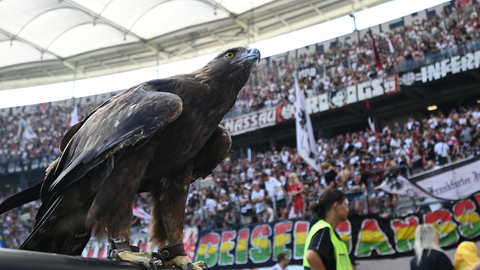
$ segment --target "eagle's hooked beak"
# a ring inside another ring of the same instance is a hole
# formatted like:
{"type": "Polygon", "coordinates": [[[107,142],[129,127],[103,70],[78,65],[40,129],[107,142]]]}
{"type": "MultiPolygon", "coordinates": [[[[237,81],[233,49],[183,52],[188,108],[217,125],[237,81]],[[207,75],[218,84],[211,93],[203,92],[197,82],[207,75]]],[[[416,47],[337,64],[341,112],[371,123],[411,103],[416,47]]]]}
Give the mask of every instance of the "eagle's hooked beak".
{"type": "Polygon", "coordinates": [[[247,57],[250,58],[256,58],[258,61],[259,64],[261,57],[260,51],[257,49],[255,48],[251,48],[253,49],[249,49],[247,57]]]}

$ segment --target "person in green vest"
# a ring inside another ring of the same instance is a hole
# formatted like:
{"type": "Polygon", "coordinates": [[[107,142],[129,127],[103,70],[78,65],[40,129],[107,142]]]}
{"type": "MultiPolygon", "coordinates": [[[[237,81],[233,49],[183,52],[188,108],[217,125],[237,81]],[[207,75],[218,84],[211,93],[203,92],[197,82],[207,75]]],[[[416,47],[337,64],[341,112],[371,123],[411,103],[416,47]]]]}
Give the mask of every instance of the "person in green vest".
{"type": "Polygon", "coordinates": [[[310,207],[312,211],[319,220],[310,229],[305,245],[303,264],[306,270],[353,270],[346,245],[340,239],[335,230],[341,221],[346,221],[349,209],[347,203],[346,196],[341,192],[334,188],[328,188],[320,194],[317,200],[310,207]]]}

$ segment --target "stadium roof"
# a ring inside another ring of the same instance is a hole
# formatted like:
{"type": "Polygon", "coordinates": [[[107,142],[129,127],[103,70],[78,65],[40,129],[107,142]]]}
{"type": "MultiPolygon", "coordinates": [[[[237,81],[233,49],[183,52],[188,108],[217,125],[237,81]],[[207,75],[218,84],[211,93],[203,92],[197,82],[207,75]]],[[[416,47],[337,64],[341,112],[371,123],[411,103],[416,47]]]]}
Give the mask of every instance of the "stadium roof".
{"type": "Polygon", "coordinates": [[[253,42],[276,36],[350,14],[355,10],[361,10],[387,2],[388,0],[242,0],[65,0],[0,0],[0,90],[32,86],[67,81],[104,75],[163,64],[219,51],[230,47],[249,44],[253,42]]]}

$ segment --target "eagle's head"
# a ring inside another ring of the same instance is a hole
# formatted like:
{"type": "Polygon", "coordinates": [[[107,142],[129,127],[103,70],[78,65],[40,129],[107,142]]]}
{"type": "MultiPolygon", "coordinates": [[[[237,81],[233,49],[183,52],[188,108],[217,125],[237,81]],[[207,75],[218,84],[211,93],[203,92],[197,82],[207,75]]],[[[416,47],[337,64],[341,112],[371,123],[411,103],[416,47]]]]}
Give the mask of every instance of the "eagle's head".
{"type": "Polygon", "coordinates": [[[248,80],[252,68],[255,62],[260,60],[260,51],[254,48],[248,48],[244,46],[239,47],[236,47],[225,50],[220,53],[205,66],[198,71],[198,75],[196,77],[207,83],[211,81],[219,83],[224,83],[230,85],[237,94],[248,80]]]}

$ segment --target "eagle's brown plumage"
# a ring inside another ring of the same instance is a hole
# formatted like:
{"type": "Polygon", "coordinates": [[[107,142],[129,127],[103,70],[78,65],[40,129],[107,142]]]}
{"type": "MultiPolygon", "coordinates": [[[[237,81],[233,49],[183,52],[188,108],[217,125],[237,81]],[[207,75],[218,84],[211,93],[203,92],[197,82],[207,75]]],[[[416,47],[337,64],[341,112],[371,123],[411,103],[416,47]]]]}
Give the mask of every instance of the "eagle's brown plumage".
{"type": "Polygon", "coordinates": [[[153,199],[152,219],[150,228],[151,240],[160,246],[182,243],[184,212],[190,182],[200,177],[206,177],[227,156],[231,143],[230,135],[219,123],[234,104],[239,91],[247,81],[254,62],[260,58],[259,50],[237,47],[222,52],[204,67],[191,73],[146,82],[133,87],[107,100],[67,133],[63,139],[60,147],[63,152],[60,158],[52,164],[43,182],[7,201],[0,208],[0,212],[39,196],[43,203],[37,215],[35,229],[22,246],[21,249],[76,255],[80,254],[91,236],[130,239],[131,206],[137,191],[150,191],[153,199]]]}

